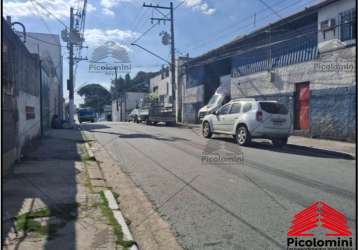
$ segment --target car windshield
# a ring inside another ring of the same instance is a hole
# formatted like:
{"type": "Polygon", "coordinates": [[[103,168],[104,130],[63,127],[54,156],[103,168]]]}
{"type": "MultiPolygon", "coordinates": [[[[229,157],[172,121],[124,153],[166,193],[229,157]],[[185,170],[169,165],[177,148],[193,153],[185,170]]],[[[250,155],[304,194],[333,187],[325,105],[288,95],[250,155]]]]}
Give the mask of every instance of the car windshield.
{"type": "Polygon", "coordinates": [[[218,95],[216,94],[212,96],[207,105],[207,106],[211,106],[218,102],[219,100],[220,98],[221,100],[222,95],[218,95]]]}
{"type": "Polygon", "coordinates": [[[80,110],[79,113],[80,116],[83,116],[94,115],[94,111],[88,110],[80,110]]]}
{"type": "Polygon", "coordinates": [[[260,102],[261,109],[268,113],[275,114],[288,114],[288,110],[287,109],[283,104],[272,102],[260,102]]]}

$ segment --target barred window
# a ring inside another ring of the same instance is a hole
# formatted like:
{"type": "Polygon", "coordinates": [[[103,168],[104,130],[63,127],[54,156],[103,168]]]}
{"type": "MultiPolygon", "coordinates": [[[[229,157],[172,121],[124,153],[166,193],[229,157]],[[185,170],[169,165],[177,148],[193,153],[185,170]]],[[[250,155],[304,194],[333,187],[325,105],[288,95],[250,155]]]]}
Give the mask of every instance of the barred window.
{"type": "Polygon", "coordinates": [[[356,38],[356,10],[354,9],[353,9],[340,13],[340,37],[341,41],[344,41],[354,39],[356,38]]]}
{"type": "Polygon", "coordinates": [[[35,118],[35,108],[31,106],[26,106],[25,108],[26,116],[26,120],[36,119],[35,118]]]}

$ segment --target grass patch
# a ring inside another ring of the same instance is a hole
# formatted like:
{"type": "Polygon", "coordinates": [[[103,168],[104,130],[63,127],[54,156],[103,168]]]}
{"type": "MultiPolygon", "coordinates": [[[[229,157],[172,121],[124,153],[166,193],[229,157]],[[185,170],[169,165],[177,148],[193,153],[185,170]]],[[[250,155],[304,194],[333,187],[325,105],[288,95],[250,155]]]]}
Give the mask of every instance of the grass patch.
{"type": "Polygon", "coordinates": [[[76,218],[76,215],[72,215],[72,213],[78,206],[77,202],[73,204],[64,204],[60,205],[55,209],[44,208],[35,211],[31,211],[17,216],[16,217],[15,227],[17,231],[22,231],[26,233],[28,232],[32,232],[36,233],[40,235],[48,235],[48,239],[53,238],[58,230],[66,225],[67,222],[76,218]],[[40,218],[48,218],[47,223],[44,225],[36,219],[40,218]],[[58,223],[53,223],[52,218],[58,219],[58,223]]]}
{"type": "Polygon", "coordinates": [[[46,235],[48,231],[48,226],[43,225],[39,222],[34,219],[37,218],[49,217],[51,213],[51,212],[48,208],[44,208],[36,211],[33,211],[19,215],[16,217],[16,221],[15,226],[17,231],[31,232],[35,232],[41,235],[46,235]]]}
{"type": "Polygon", "coordinates": [[[27,214],[24,214],[17,217],[16,218],[16,224],[15,224],[17,232],[18,231],[29,232],[33,232],[37,233],[41,235],[47,235],[48,229],[48,227],[46,226],[41,225],[41,223],[37,221],[32,218],[29,218],[25,215],[27,214]]]}
{"type": "Polygon", "coordinates": [[[136,242],[132,241],[127,241],[123,239],[123,233],[120,223],[119,225],[117,221],[115,218],[111,209],[109,208],[107,199],[106,199],[104,194],[102,190],[100,193],[101,201],[101,203],[99,205],[101,209],[102,212],[112,226],[113,227],[116,238],[116,243],[119,245],[123,246],[125,249],[130,247],[136,242]]]}

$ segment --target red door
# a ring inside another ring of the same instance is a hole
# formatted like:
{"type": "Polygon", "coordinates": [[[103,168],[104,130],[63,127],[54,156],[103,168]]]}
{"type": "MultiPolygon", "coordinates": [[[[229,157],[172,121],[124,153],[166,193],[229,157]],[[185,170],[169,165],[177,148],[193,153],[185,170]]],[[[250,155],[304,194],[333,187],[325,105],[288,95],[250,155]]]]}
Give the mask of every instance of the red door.
{"type": "Polygon", "coordinates": [[[309,83],[300,83],[296,85],[296,129],[308,129],[310,125],[309,121],[310,105],[310,94],[309,83]]]}

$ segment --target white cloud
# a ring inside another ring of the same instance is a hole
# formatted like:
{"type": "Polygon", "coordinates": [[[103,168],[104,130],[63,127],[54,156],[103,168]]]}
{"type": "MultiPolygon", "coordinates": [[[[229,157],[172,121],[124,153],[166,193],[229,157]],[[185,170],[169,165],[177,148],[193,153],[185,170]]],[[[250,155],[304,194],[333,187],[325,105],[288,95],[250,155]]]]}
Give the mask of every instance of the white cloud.
{"type": "Polygon", "coordinates": [[[103,9],[102,10],[103,14],[111,16],[115,16],[115,12],[110,9],[105,8],[103,9]]]}
{"type": "Polygon", "coordinates": [[[117,6],[122,2],[131,2],[135,0],[101,0],[100,4],[102,7],[102,13],[106,15],[114,16],[115,14],[113,10],[112,9],[117,6]]]}
{"type": "MultiPolygon", "coordinates": [[[[22,2],[16,1],[12,1],[8,0],[3,2],[4,14],[9,15],[15,17],[19,17],[38,16],[49,19],[53,19],[55,18],[40,6],[41,5],[47,9],[51,13],[58,18],[64,20],[68,18],[70,14],[70,6],[78,6],[78,0],[38,0],[34,1],[28,0],[22,2]],[[35,3],[38,2],[39,4],[35,3]]],[[[87,13],[97,10],[92,4],[87,4],[87,13]]]]}
{"type": "Polygon", "coordinates": [[[206,15],[211,15],[215,13],[216,9],[212,8],[209,7],[208,3],[203,0],[185,0],[184,5],[189,8],[194,9],[192,10],[198,11],[206,15]]]}
{"type": "Polygon", "coordinates": [[[96,29],[86,29],[85,32],[85,40],[88,45],[94,47],[102,45],[104,45],[104,43],[108,41],[112,41],[116,42],[127,49],[129,51],[130,51],[129,47],[123,45],[123,43],[129,40],[134,39],[138,37],[139,33],[128,30],[112,29],[108,30],[96,29]]]}

